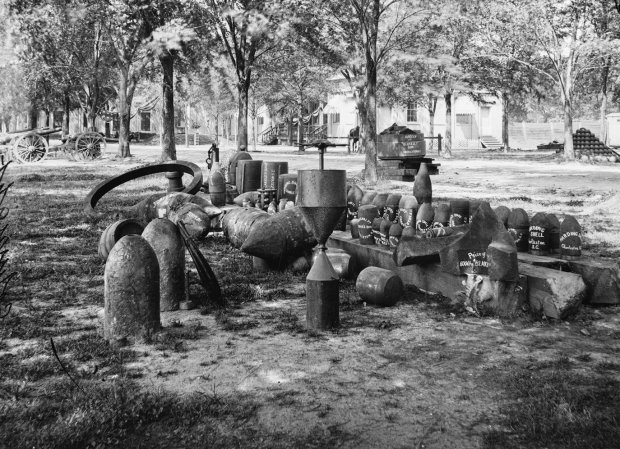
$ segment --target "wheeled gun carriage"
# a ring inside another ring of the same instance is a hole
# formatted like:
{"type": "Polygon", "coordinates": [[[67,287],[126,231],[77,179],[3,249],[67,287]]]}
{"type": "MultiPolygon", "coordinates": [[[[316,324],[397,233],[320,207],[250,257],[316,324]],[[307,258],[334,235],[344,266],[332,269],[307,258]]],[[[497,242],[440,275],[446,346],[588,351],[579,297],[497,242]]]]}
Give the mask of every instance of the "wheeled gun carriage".
{"type": "Polygon", "coordinates": [[[55,129],[45,128],[37,130],[28,130],[9,133],[4,136],[0,137],[0,153],[6,158],[22,163],[34,163],[42,161],[52,151],[56,152],[61,151],[68,154],[75,160],[92,160],[101,157],[106,147],[106,141],[103,135],[92,131],[86,131],[65,139],[61,145],[54,146],[50,147],[48,141],[50,135],[59,132],[61,129],[55,129]]]}

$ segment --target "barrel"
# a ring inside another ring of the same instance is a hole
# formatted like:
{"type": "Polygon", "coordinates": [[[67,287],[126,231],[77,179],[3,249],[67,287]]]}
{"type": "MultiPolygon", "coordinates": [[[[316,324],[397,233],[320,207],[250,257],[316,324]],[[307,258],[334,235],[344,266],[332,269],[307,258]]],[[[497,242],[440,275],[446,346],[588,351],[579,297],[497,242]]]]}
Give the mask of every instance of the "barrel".
{"type": "Polygon", "coordinates": [[[108,226],[103,232],[100,238],[98,249],[99,255],[106,261],[110,252],[118,240],[127,235],[141,235],[145,227],[137,220],[131,219],[123,219],[115,222],[108,226]]]}
{"type": "Polygon", "coordinates": [[[403,296],[404,288],[402,281],[399,276],[389,270],[372,266],[366,268],[360,272],[356,281],[356,289],[362,300],[367,303],[379,306],[393,306],[403,296]]]}
{"type": "Polygon", "coordinates": [[[450,202],[451,214],[449,224],[450,227],[458,226],[469,223],[470,211],[470,204],[468,200],[454,200],[450,202]]]}
{"type": "Polygon", "coordinates": [[[518,252],[527,252],[529,247],[529,218],[526,212],[521,208],[516,208],[511,211],[507,222],[508,230],[512,235],[515,241],[515,244],[518,252]]]}
{"type": "Polygon", "coordinates": [[[223,174],[217,170],[213,170],[210,175],[208,182],[210,199],[212,204],[219,207],[226,205],[226,192],[227,192],[225,180],[223,174]]]}
{"type": "Polygon", "coordinates": [[[117,342],[124,339],[143,338],[147,337],[160,330],[160,295],[159,266],[156,254],[153,249],[145,239],[138,235],[128,235],[121,238],[110,252],[107,259],[104,272],[104,338],[110,342],[117,342]]]}
{"type": "Polygon", "coordinates": [[[297,187],[297,174],[292,174],[283,174],[279,175],[278,180],[278,185],[277,198],[279,202],[283,199],[294,202],[296,201],[297,187]]]}
{"type": "Polygon", "coordinates": [[[230,158],[228,165],[228,180],[230,185],[236,186],[236,169],[239,161],[244,160],[252,160],[251,155],[245,151],[236,151],[230,158]]]}
{"type": "Polygon", "coordinates": [[[238,162],[236,169],[236,186],[240,194],[251,191],[255,191],[261,188],[261,184],[262,160],[242,160],[238,162]]]}
{"type": "Polygon", "coordinates": [[[372,224],[374,219],[378,217],[378,212],[377,207],[371,204],[370,204],[360,206],[358,213],[358,220],[359,218],[358,228],[360,244],[365,245],[374,245],[374,238],[372,232],[372,224]]]}
{"type": "Polygon", "coordinates": [[[261,178],[261,189],[278,190],[279,179],[280,175],[284,174],[288,174],[288,162],[282,162],[264,161],[262,165],[261,178]]]}

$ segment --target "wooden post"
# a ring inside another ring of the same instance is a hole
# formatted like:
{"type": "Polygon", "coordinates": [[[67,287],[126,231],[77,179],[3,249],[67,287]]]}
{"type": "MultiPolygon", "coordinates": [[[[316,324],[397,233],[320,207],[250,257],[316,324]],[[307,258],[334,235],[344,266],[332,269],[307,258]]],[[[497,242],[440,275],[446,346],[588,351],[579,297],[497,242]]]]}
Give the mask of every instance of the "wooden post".
{"type": "Polygon", "coordinates": [[[188,103],[186,106],[185,128],[185,144],[186,148],[189,148],[189,139],[190,119],[190,106],[188,103]]]}
{"type": "Polygon", "coordinates": [[[438,145],[438,155],[441,155],[442,147],[442,138],[441,134],[439,134],[437,135],[438,145]]]}

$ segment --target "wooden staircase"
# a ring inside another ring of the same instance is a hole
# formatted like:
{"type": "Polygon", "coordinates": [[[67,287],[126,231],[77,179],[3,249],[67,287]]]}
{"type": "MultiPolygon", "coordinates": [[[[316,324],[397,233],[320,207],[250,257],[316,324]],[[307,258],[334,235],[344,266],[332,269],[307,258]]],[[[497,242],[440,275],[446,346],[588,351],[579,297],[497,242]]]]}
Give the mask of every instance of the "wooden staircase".
{"type": "Polygon", "coordinates": [[[483,148],[492,149],[494,150],[501,149],[503,146],[502,142],[501,142],[496,138],[492,136],[480,136],[480,142],[483,148]]]}

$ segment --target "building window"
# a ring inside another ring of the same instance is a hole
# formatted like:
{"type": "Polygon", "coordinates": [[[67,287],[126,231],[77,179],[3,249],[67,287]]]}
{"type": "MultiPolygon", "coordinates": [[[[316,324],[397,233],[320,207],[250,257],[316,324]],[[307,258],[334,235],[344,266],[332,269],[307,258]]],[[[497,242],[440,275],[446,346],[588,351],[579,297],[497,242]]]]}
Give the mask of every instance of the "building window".
{"type": "Polygon", "coordinates": [[[417,104],[414,102],[409,102],[407,105],[407,113],[406,111],[407,118],[407,122],[417,122],[417,104]]]}
{"type": "Polygon", "coordinates": [[[332,118],[332,124],[336,124],[340,123],[340,113],[333,113],[331,114],[332,118]]]}
{"type": "Polygon", "coordinates": [[[148,132],[151,130],[150,121],[151,123],[151,113],[149,112],[141,112],[141,131],[148,132]]]}
{"type": "Polygon", "coordinates": [[[258,117],[257,118],[257,123],[260,127],[261,126],[264,124],[264,117],[260,116],[258,117]]]}

